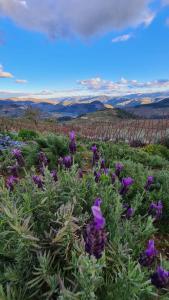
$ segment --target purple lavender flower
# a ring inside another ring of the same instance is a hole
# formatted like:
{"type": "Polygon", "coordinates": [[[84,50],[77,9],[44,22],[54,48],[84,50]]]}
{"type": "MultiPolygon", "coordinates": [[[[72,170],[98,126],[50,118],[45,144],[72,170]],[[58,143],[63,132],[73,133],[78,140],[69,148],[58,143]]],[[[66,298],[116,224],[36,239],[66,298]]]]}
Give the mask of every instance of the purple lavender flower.
{"type": "Polygon", "coordinates": [[[70,131],[69,138],[70,136],[69,150],[72,155],[76,153],[76,148],[77,150],[75,138],[75,133],[73,130],[71,133],[70,131]]]}
{"type": "Polygon", "coordinates": [[[81,180],[83,177],[83,172],[80,168],[78,172],[78,176],[81,180]]]}
{"type": "Polygon", "coordinates": [[[56,170],[52,170],[51,172],[51,176],[56,183],[58,181],[58,177],[57,172],[56,170]]]}
{"type": "Polygon", "coordinates": [[[13,149],[12,152],[13,157],[14,156],[17,161],[19,166],[22,167],[25,165],[24,159],[22,153],[20,149],[13,149]]]}
{"type": "Polygon", "coordinates": [[[153,183],[154,183],[154,177],[152,176],[148,176],[145,187],[145,190],[148,191],[153,183]]]}
{"type": "Polygon", "coordinates": [[[96,144],[95,146],[94,144],[91,148],[92,152],[95,153],[98,151],[96,144]]]}
{"type": "Polygon", "coordinates": [[[103,158],[101,161],[101,167],[100,165],[101,169],[106,169],[106,167],[105,160],[103,158]]]}
{"type": "Polygon", "coordinates": [[[75,132],[73,131],[72,130],[69,134],[70,140],[75,140],[75,132]]]}
{"type": "Polygon", "coordinates": [[[116,163],[115,166],[115,173],[117,177],[120,177],[120,175],[123,169],[124,169],[124,165],[121,163],[116,163]]]}
{"type": "Polygon", "coordinates": [[[128,204],[124,204],[123,207],[125,210],[122,215],[122,217],[129,220],[129,219],[133,217],[134,213],[134,209],[129,205],[128,204]]]}
{"type": "Polygon", "coordinates": [[[39,188],[43,188],[43,182],[41,177],[36,175],[32,176],[32,178],[34,182],[37,186],[39,188]]]}
{"type": "Polygon", "coordinates": [[[148,213],[150,215],[156,220],[159,220],[161,218],[163,209],[163,205],[161,201],[159,201],[156,203],[152,202],[149,208],[148,213]]]}
{"type": "Polygon", "coordinates": [[[98,150],[96,145],[93,145],[91,148],[91,149],[93,153],[92,166],[93,166],[99,161],[100,157],[98,150]]]}
{"type": "Polygon", "coordinates": [[[46,166],[45,167],[48,165],[48,160],[44,152],[41,151],[38,155],[39,168],[40,167],[46,166]]]}
{"type": "Polygon", "coordinates": [[[117,174],[113,173],[111,175],[111,181],[113,185],[114,185],[114,184],[116,180],[116,175],[117,174]]]}
{"type": "Polygon", "coordinates": [[[102,254],[102,253],[104,250],[107,239],[107,235],[105,229],[104,230],[105,224],[105,220],[102,214],[100,207],[102,201],[98,198],[99,199],[96,199],[93,206],[92,207],[93,220],[87,225],[84,236],[85,244],[85,249],[88,254],[94,256],[98,259],[101,258],[102,254]]]}
{"type": "Polygon", "coordinates": [[[123,178],[122,181],[122,186],[120,191],[120,195],[124,196],[129,191],[129,187],[134,183],[134,180],[130,177],[126,178],[123,178]]]}
{"type": "Polygon", "coordinates": [[[63,163],[66,169],[70,169],[73,163],[72,157],[70,156],[65,156],[63,159],[63,163]]]}
{"type": "Polygon", "coordinates": [[[11,192],[14,188],[14,185],[18,182],[18,178],[13,176],[9,176],[6,181],[6,186],[11,192]]]}
{"type": "Polygon", "coordinates": [[[169,272],[163,269],[162,267],[158,267],[156,271],[157,272],[154,272],[151,276],[151,280],[152,284],[158,288],[167,288],[169,285],[169,272]]]}
{"type": "Polygon", "coordinates": [[[156,257],[158,253],[158,252],[155,247],[154,240],[149,240],[147,249],[140,255],[139,261],[140,265],[149,267],[150,266],[151,266],[153,262],[154,262],[156,257]]]}
{"type": "Polygon", "coordinates": [[[99,182],[101,177],[101,173],[100,172],[96,172],[95,170],[94,174],[95,178],[95,182],[98,183],[99,182]]]}
{"type": "Polygon", "coordinates": [[[12,175],[12,176],[17,177],[19,176],[19,169],[18,171],[19,166],[16,164],[10,167],[10,171],[12,175]]]}

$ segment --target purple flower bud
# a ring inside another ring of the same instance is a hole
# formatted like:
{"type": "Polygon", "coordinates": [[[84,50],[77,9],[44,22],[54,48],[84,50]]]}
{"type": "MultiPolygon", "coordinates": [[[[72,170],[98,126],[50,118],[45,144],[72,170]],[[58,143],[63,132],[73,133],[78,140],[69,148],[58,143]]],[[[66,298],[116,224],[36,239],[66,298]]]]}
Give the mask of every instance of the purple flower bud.
{"type": "Polygon", "coordinates": [[[104,250],[107,239],[107,235],[105,229],[104,230],[105,224],[105,220],[102,214],[100,207],[102,201],[98,198],[99,199],[96,199],[93,206],[92,205],[93,220],[87,225],[84,236],[85,244],[85,249],[88,254],[94,256],[98,259],[101,258],[102,254],[102,253],[104,250]]]}
{"type": "Polygon", "coordinates": [[[43,182],[40,176],[35,175],[33,176],[32,177],[32,178],[34,182],[38,187],[39,188],[43,188],[43,182]]]}
{"type": "Polygon", "coordinates": [[[126,178],[123,178],[122,181],[122,186],[120,191],[120,195],[124,196],[129,191],[129,187],[134,183],[134,180],[130,177],[126,178]]]}
{"type": "Polygon", "coordinates": [[[99,182],[101,177],[101,173],[100,172],[96,172],[95,170],[94,174],[95,178],[95,182],[98,183],[99,182]]]}
{"type": "Polygon", "coordinates": [[[129,219],[133,217],[134,213],[134,209],[129,205],[128,204],[124,204],[123,207],[125,210],[122,215],[122,217],[129,220],[129,219]]]}
{"type": "Polygon", "coordinates": [[[14,188],[14,185],[18,182],[18,178],[13,176],[9,176],[6,181],[6,186],[11,192],[14,188]]]}
{"type": "Polygon", "coordinates": [[[63,163],[66,169],[70,169],[73,163],[72,157],[70,156],[65,156],[63,160],[63,163]]]}
{"type": "Polygon", "coordinates": [[[152,284],[158,288],[167,288],[169,285],[169,272],[163,269],[162,267],[158,267],[156,271],[157,272],[154,272],[151,276],[151,280],[152,284]]]}
{"type": "Polygon", "coordinates": [[[22,155],[22,153],[20,149],[13,149],[12,152],[13,157],[14,156],[17,161],[19,166],[22,167],[25,165],[24,159],[22,155]]]}
{"type": "Polygon", "coordinates": [[[114,185],[114,184],[116,180],[116,175],[117,174],[113,173],[111,175],[111,181],[113,185],[114,185]]]}
{"type": "Polygon", "coordinates": [[[146,189],[148,191],[153,183],[154,183],[154,177],[152,176],[148,176],[145,187],[145,191],[146,189]]]}
{"type": "Polygon", "coordinates": [[[149,267],[150,266],[151,266],[155,259],[158,253],[158,252],[155,247],[154,242],[154,240],[149,240],[147,249],[140,255],[139,261],[140,265],[149,267]]]}
{"type": "Polygon", "coordinates": [[[81,180],[83,177],[83,171],[80,169],[79,168],[78,176],[81,180]]]}
{"type": "Polygon", "coordinates": [[[124,165],[121,163],[116,163],[115,166],[115,173],[117,177],[120,177],[120,175],[123,169],[124,169],[124,165]]]}
{"type": "Polygon", "coordinates": [[[159,220],[161,218],[163,209],[163,205],[161,201],[159,201],[156,203],[152,202],[149,208],[148,213],[150,215],[156,220],[159,220]]]}
{"type": "Polygon", "coordinates": [[[58,181],[58,177],[57,172],[56,170],[52,170],[51,172],[51,176],[56,183],[58,181]]]}

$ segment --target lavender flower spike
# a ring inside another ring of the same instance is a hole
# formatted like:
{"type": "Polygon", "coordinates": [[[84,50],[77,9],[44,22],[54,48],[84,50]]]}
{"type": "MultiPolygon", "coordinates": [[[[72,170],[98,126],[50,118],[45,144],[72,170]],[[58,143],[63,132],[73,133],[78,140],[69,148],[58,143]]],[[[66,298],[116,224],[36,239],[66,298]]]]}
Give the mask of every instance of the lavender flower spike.
{"type": "Polygon", "coordinates": [[[97,199],[96,199],[93,206],[92,205],[93,220],[87,225],[84,236],[85,244],[85,249],[88,254],[94,256],[98,259],[101,258],[102,254],[102,253],[104,250],[107,239],[107,235],[104,228],[105,226],[105,220],[102,214],[100,206],[102,202],[103,201],[99,198],[97,199]]]}
{"type": "Polygon", "coordinates": [[[150,215],[156,220],[159,220],[161,218],[163,209],[163,205],[161,201],[159,201],[156,203],[152,202],[149,208],[148,213],[150,215]]]}
{"type": "Polygon", "coordinates": [[[20,149],[13,149],[12,152],[13,157],[14,156],[17,161],[19,166],[22,167],[24,166],[25,162],[24,161],[24,157],[23,159],[22,153],[20,149]]]}
{"type": "Polygon", "coordinates": [[[124,165],[121,163],[116,163],[115,166],[115,173],[117,177],[119,177],[121,173],[124,168],[124,165]]]}
{"type": "Polygon", "coordinates": [[[72,165],[73,161],[71,156],[65,156],[63,160],[63,162],[65,166],[66,169],[70,169],[72,165]]]}
{"type": "Polygon", "coordinates": [[[122,181],[122,186],[120,191],[120,195],[124,196],[128,192],[129,188],[134,182],[134,180],[130,177],[126,178],[123,178],[122,181]]]}
{"type": "Polygon", "coordinates": [[[18,182],[18,178],[14,176],[9,176],[6,181],[6,186],[11,192],[14,188],[14,185],[18,182]]]}
{"type": "Polygon", "coordinates": [[[41,151],[38,155],[39,166],[40,168],[44,166],[46,167],[48,164],[48,160],[44,152],[41,151]]]}
{"type": "Polygon", "coordinates": [[[52,170],[51,172],[51,176],[56,183],[58,181],[58,177],[57,172],[56,170],[52,170]]]}
{"type": "Polygon", "coordinates": [[[134,210],[130,205],[126,204],[125,204],[122,206],[126,209],[125,210],[122,216],[122,217],[129,220],[130,219],[132,218],[134,214],[134,210]]]}
{"type": "Polygon", "coordinates": [[[154,177],[152,176],[148,176],[145,187],[145,190],[148,191],[153,183],[154,183],[154,177]]]}
{"type": "Polygon", "coordinates": [[[156,287],[160,289],[161,288],[167,288],[169,285],[169,272],[165,270],[161,267],[158,267],[156,271],[157,272],[154,272],[151,276],[151,280],[152,284],[156,286],[156,287]]]}
{"type": "Polygon", "coordinates": [[[95,170],[94,174],[95,178],[95,182],[98,183],[99,182],[101,177],[101,173],[100,172],[96,172],[95,170]]]}
{"type": "Polygon", "coordinates": [[[38,188],[43,188],[43,182],[40,176],[35,175],[33,176],[32,177],[32,178],[35,184],[36,184],[38,188]]]}
{"type": "Polygon", "coordinates": [[[149,240],[147,249],[140,255],[139,261],[140,265],[149,267],[150,266],[151,266],[153,262],[154,262],[156,257],[158,253],[158,252],[155,247],[154,240],[149,240]]]}
{"type": "Polygon", "coordinates": [[[70,141],[75,140],[75,132],[73,131],[72,130],[69,134],[70,140],[72,140],[70,141]]]}
{"type": "Polygon", "coordinates": [[[70,131],[69,138],[70,136],[69,150],[72,155],[76,153],[76,148],[77,150],[75,138],[75,133],[73,130],[71,133],[70,131]]]}
{"type": "Polygon", "coordinates": [[[91,149],[93,153],[92,165],[93,167],[96,163],[97,162],[99,161],[100,157],[98,150],[96,145],[93,145],[91,148],[91,149]]]}

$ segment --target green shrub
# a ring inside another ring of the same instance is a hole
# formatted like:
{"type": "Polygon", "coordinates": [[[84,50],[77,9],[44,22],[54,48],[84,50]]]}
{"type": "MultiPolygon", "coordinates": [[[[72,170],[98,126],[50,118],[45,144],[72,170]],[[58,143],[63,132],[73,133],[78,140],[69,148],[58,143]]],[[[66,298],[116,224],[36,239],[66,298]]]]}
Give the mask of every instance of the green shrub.
{"type": "Polygon", "coordinates": [[[25,129],[21,129],[18,134],[18,138],[24,141],[36,140],[35,139],[40,135],[36,132],[31,130],[25,129]]]}

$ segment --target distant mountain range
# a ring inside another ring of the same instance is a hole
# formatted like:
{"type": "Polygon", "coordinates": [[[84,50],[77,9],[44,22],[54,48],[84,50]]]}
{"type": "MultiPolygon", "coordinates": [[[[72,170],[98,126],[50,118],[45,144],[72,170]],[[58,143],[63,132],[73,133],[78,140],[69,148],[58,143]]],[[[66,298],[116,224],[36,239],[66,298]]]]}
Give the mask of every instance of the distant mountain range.
{"type": "Polygon", "coordinates": [[[22,117],[24,115],[26,108],[30,106],[34,108],[38,108],[41,112],[41,116],[45,118],[50,118],[48,117],[56,118],[68,116],[71,117],[76,117],[83,114],[86,114],[100,110],[103,110],[105,107],[105,105],[99,101],[94,101],[90,103],[78,103],[67,105],[61,104],[63,103],[53,104],[45,102],[35,102],[27,100],[23,101],[17,101],[9,99],[5,100],[0,100],[0,116],[18,117],[22,117]]]}
{"type": "Polygon", "coordinates": [[[156,117],[161,116],[165,107],[165,113],[167,112],[169,115],[169,92],[160,92],[158,93],[136,94],[126,95],[122,97],[114,97],[105,95],[97,96],[85,96],[67,97],[46,99],[30,98],[31,99],[20,98],[0,99],[0,116],[19,117],[23,116],[25,111],[27,107],[32,106],[30,107],[38,108],[41,112],[42,117],[47,118],[62,118],[69,117],[74,118],[83,115],[97,111],[115,107],[119,108],[124,109],[139,116],[156,117]]]}

